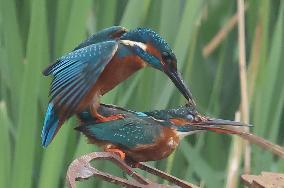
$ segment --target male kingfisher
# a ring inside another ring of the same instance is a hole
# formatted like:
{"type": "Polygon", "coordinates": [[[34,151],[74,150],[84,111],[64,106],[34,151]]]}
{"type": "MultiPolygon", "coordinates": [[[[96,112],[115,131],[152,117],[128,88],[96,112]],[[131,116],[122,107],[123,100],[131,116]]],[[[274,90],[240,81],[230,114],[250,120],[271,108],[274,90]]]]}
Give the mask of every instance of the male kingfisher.
{"type": "Polygon", "coordinates": [[[119,114],[123,114],[124,118],[105,122],[101,122],[93,118],[88,111],[81,112],[78,116],[80,118],[81,122],[80,126],[74,128],[86,135],[90,143],[99,145],[106,151],[113,152],[119,155],[121,158],[133,163],[157,160],[165,158],[171,154],[179,144],[181,138],[188,135],[208,130],[220,133],[237,134],[236,127],[241,126],[248,126],[242,123],[233,121],[218,119],[213,119],[202,115],[196,111],[195,107],[191,106],[186,106],[173,109],[148,112],[137,112],[110,105],[101,104],[98,109],[99,113],[105,116],[119,114]]]}
{"type": "Polygon", "coordinates": [[[122,118],[119,113],[113,116],[105,117],[96,112],[99,105],[99,98],[140,69],[149,66],[159,70],[165,73],[169,77],[179,90],[190,103],[194,103],[190,92],[184,83],[177,69],[177,61],[175,55],[170,47],[163,38],[150,29],[144,28],[139,28],[128,31],[124,28],[119,26],[115,26],[103,30],[91,36],[80,44],[71,52],[61,57],[53,64],[46,68],[43,72],[44,76],[52,75],[53,79],[51,84],[50,93],[51,97],[45,117],[44,124],[42,131],[42,146],[47,147],[50,143],[62,125],[69,117],[82,111],[87,107],[90,107],[92,115],[101,121],[107,121],[122,118]]]}

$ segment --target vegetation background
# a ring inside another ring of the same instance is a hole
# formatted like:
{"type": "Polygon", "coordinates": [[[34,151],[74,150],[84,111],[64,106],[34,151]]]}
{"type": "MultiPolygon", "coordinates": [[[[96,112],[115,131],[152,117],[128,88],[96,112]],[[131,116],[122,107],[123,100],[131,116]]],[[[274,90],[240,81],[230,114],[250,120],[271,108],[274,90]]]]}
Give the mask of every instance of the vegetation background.
{"type": "MultiPolygon", "coordinates": [[[[168,41],[177,55],[179,68],[190,87],[198,105],[200,111],[214,117],[233,119],[240,106],[239,47],[237,22],[234,16],[238,11],[237,1],[213,0],[208,1],[204,0],[116,0],[0,0],[0,129],[0,187],[23,188],[35,187],[44,188],[65,187],[64,179],[68,164],[77,156],[98,150],[97,146],[88,145],[85,139],[72,129],[77,122],[71,119],[61,130],[53,142],[46,150],[40,146],[40,136],[44,115],[48,101],[48,91],[50,80],[41,74],[42,69],[65,53],[71,50],[83,39],[101,29],[114,25],[121,25],[129,29],[144,26],[155,30],[168,41]],[[208,45],[213,38],[217,44],[208,50],[208,45]]],[[[246,0],[247,9],[245,15],[245,41],[247,65],[247,88],[241,88],[248,94],[250,123],[254,125],[252,132],[280,145],[284,144],[283,110],[284,98],[284,1],[278,0],[246,0]]],[[[174,154],[166,160],[150,163],[157,167],[187,181],[209,187],[242,187],[239,176],[243,173],[243,142],[235,137],[210,133],[205,133],[185,138],[174,154]]],[[[161,109],[185,104],[185,100],[162,73],[149,69],[140,72],[105,96],[102,101],[137,110],[161,109]]],[[[257,174],[263,171],[284,172],[284,161],[252,145],[250,168],[252,173],[257,174]]],[[[109,187],[113,185],[94,179],[79,184],[79,188],[96,187],[109,187]]],[[[109,163],[98,164],[103,170],[118,171],[109,163]]]]}

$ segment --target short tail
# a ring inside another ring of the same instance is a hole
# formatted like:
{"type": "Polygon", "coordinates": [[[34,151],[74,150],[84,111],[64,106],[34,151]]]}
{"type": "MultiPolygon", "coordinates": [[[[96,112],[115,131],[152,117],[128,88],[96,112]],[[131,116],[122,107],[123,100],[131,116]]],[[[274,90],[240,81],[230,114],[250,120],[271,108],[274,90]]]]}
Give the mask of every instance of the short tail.
{"type": "Polygon", "coordinates": [[[50,144],[54,137],[57,132],[58,128],[60,127],[59,122],[58,116],[56,115],[53,104],[51,103],[49,103],[47,111],[45,117],[44,124],[41,135],[42,141],[41,143],[43,147],[47,147],[50,144]]]}

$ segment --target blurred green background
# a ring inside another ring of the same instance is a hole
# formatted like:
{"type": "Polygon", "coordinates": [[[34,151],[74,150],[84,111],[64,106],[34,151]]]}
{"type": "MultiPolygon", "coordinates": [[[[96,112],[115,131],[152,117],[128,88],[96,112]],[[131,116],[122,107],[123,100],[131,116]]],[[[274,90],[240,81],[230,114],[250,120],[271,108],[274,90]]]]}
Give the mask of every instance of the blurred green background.
{"type": "MultiPolygon", "coordinates": [[[[199,111],[208,115],[221,118],[233,119],[240,103],[240,93],[238,55],[239,46],[237,25],[233,23],[230,32],[225,30],[223,39],[210,54],[205,55],[205,48],[221,29],[228,26],[237,11],[237,2],[222,0],[162,0],[82,0],[0,0],[0,139],[0,187],[22,188],[37,187],[42,188],[65,187],[65,174],[69,163],[77,156],[93,151],[98,151],[98,148],[87,144],[85,139],[73,130],[76,120],[69,121],[60,131],[53,142],[46,150],[40,146],[40,136],[44,115],[48,101],[48,91],[50,80],[41,74],[42,69],[65,53],[71,50],[81,41],[91,34],[103,28],[115,25],[121,25],[129,29],[141,26],[152,28],[167,40],[174,50],[178,59],[178,65],[196,100],[199,111]]],[[[248,71],[248,87],[250,123],[254,125],[252,132],[283,146],[284,142],[283,112],[284,96],[284,1],[278,0],[249,0],[245,16],[246,52],[248,71]]],[[[229,182],[228,176],[232,159],[238,155],[234,148],[239,145],[240,141],[230,136],[211,133],[205,133],[185,138],[175,153],[167,160],[149,163],[187,181],[209,187],[242,186],[237,174],[235,183],[229,182]]],[[[114,104],[137,110],[161,109],[185,104],[185,100],[162,73],[149,69],[141,71],[103,97],[103,102],[114,104]]],[[[284,171],[284,162],[268,152],[252,146],[251,174],[263,171],[284,171]]],[[[79,184],[79,188],[96,187],[116,187],[110,184],[94,179],[79,184]]],[[[107,170],[118,171],[108,163],[100,163],[100,167],[107,170]]],[[[238,174],[242,175],[243,163],[241,157],[238,174]]]]}

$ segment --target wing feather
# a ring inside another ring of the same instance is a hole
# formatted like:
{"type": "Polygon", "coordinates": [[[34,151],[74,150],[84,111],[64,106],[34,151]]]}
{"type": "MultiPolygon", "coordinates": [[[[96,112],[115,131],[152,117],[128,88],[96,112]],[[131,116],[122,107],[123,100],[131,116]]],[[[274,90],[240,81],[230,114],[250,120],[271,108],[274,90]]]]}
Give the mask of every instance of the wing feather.
{"type": "Polygon", "coordinates": [[[83,99],[86,94],[92,89],[101,73],[117,51],[118,45],[116,41],[107,41],[87,46],[79,49],[75,51],[71,52],[57,60],[57,62],[46,69],[44,72],[45,75],[52,74],[54,77],[52,81],[50,91],[51,101],[54,105],[55,109],[66,117],[67,117],[75,113],[78,106],[83,99]]]}
{"type": "Polygon", "coordinates": [[[142,145],[149,144],[153,144],[156,138],[160,136],[161,132],[161,128],[157,125],[152,124],[147,121],[140,118],[124,118],[124,119],[106,122],[100,123],[89,123],[83,124],[75,129],[81,132],[90,138],[94,138],[98,140],[105,141],[118,145],[124,148],[134,148],[142,145]]]}

